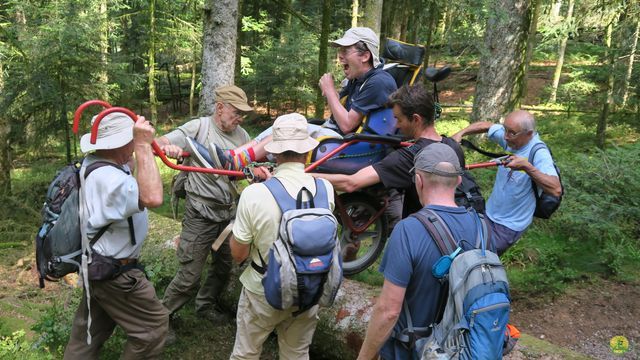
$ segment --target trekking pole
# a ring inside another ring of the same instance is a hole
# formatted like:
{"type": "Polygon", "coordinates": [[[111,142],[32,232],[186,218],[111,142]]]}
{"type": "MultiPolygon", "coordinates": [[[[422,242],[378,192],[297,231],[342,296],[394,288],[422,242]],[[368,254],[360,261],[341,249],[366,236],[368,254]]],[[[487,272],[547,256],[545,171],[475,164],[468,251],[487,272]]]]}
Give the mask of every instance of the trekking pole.
{"type": "MultiPolygon", "coordinates": [[[[232,176],[238,178],[244,178],[245,174],[241,171],[237,171],[211,168],[196,167],[192,166],[179,165],[172,163],[154,140],[151,144],[152,148],[157,156],[161,159],[164,164],[173,169],[183,171],[210,173],[220,175],[232,176]]],[[[97,140],[97,135],[99,124],[104,117],[115,112],[120,112],[130,117],[134,122],[137,121],[138,117],[133,111],[123,107],[109,107],[98,114],[92,126],[90,140],[90,144],[95,144],[97,140]]]]}

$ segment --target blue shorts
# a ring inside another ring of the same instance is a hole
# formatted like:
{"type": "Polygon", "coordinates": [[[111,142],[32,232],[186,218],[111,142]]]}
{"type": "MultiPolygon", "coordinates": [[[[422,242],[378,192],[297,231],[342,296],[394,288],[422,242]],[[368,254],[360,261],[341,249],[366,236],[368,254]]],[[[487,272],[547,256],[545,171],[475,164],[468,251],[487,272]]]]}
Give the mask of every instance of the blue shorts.
{"type": "Polygon", "coordinates": [[[522,235],[526,230],[520,231],[516,231],[509,228],[503,225],[497,223],[487,217],[491,225],[492,233],[495,247],[496,251],[499,256],[503,254],[507,249],[517,242],[522,235]]]}

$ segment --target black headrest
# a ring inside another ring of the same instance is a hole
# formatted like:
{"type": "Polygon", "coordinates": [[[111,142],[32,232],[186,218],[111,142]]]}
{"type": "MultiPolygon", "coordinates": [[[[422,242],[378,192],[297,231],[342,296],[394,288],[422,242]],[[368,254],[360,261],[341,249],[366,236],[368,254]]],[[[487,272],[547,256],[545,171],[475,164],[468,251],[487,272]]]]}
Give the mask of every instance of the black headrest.
{"type": "Polygon", "coordinates": [[[423,62],[426,50],[424,46],[405,43],[398,40],[387,38],[383,50],[382,57],[386,59],[390,62],[398,62],[418,66],[423,62]]]}

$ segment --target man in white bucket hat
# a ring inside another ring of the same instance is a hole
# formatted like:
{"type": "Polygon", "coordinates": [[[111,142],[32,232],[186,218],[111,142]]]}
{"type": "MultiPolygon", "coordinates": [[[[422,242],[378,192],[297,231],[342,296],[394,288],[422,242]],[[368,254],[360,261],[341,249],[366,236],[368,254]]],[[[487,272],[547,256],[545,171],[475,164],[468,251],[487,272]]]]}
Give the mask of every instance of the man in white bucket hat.
{"type": "Polygon", "coordinates": [[[158,299],[153,285],[148,281],[137,260],[148,230],[148,216],[146,208],[161,206],[163,199],[162,183],[151,146],[155,130],[142,116],[135,122],[123,113],[115,112],[104,117],[99,124],[96,141],[91,143],[91,133],[81,137],[81,150],[85,153],[91,152],[84,160],[80,171],[81,185],[79,196],[80,223],[84,246],[91,255],[83,256],[83,273],[86,277],[83,296],[73,321],[70,339],[64,354],[64,359],[97,359],[101,347],[111,335],[117,324],[128,334],[122,358],[126,359],[141,358],[155,359],[160,358],[168,328],[168,312],[158,299]]]}
{"type": "MultiPolygon", "coordinates": [[[[283,310],[276,310],[267,302],[261,281],[262,276],[254,266],[247,266],[239,279],[243,285],[238,305],[236,339],[231,359],[259,359],[263,343],[273,330],[277,331],[280,359],[308,359],[308,351],[317,323],[317,305],[294,316],[296,308],[283,310]]],[[[243,190],[239,202],[230,245],[233,258],[237,262],[242,262],[247,258],[257,264],[261,263],[260,254],[268,254],[270,247],[277,237],[282,213],[277,201],[265,184],[255,183],[243,190]]],[[[314,178],[304,172],[306,153],[313,150],[319,142],[309,136],[305,117],[296,113],[279,116],[273,124],[273,140],[266,145],[267,151],[274,155],[278,164],[273,175],[284,187],[288,194],[295,198],[303,187],[307,188],[314,196],[318,190],[314,178]]],[[[330,209],[334,209],[333,189],[329,182],[323,180],[330,209]]]]}

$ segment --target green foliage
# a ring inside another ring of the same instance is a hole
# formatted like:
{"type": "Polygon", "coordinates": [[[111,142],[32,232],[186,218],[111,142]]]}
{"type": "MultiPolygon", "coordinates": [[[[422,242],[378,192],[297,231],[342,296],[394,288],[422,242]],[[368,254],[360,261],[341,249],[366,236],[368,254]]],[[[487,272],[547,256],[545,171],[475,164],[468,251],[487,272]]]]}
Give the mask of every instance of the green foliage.
{"type": "Polygon", "coordinates": [[[567,200],[563,207],[562,215],[558,220],[563,224],[558,230],[570,235],[572,231],[578,231],[582,236],[593,239],[598,239],[601,245],[609,241],[617,242],[623,239],[637,239],[637,230],[640,226],[640,179],[637,175],[637,170],[640,165],[640,147],[637,143],[623,147],[617,147],[604,151],[594,149],[593,154],[580,154],[571,163],[562,163],[567,195],[567,200]],[[571,215],[566,217],[565,212],[571,215]]]}
{"type": "Polygon", "coordinates": [[[37,334],[37,338],[34,343],[34,348],[49,352],[53,354],[62,355],[65,347],[68,342],[72,324],[72,320],[83,292],[79,289],[71,294],[70,303],[65,305],[64,302],[56,302],[45,310],[44,313],[31,328],[37,334]]]}
{"type": "Polygon", "coordinates": [[[51,359],[55,358],[49,353],[41,352],[34,352],[32,349],[32,345],[26,338],[24,330],[18,330],[7,336],[0,336],[0,360],[20,360],[43,359],[51,359]]]}

